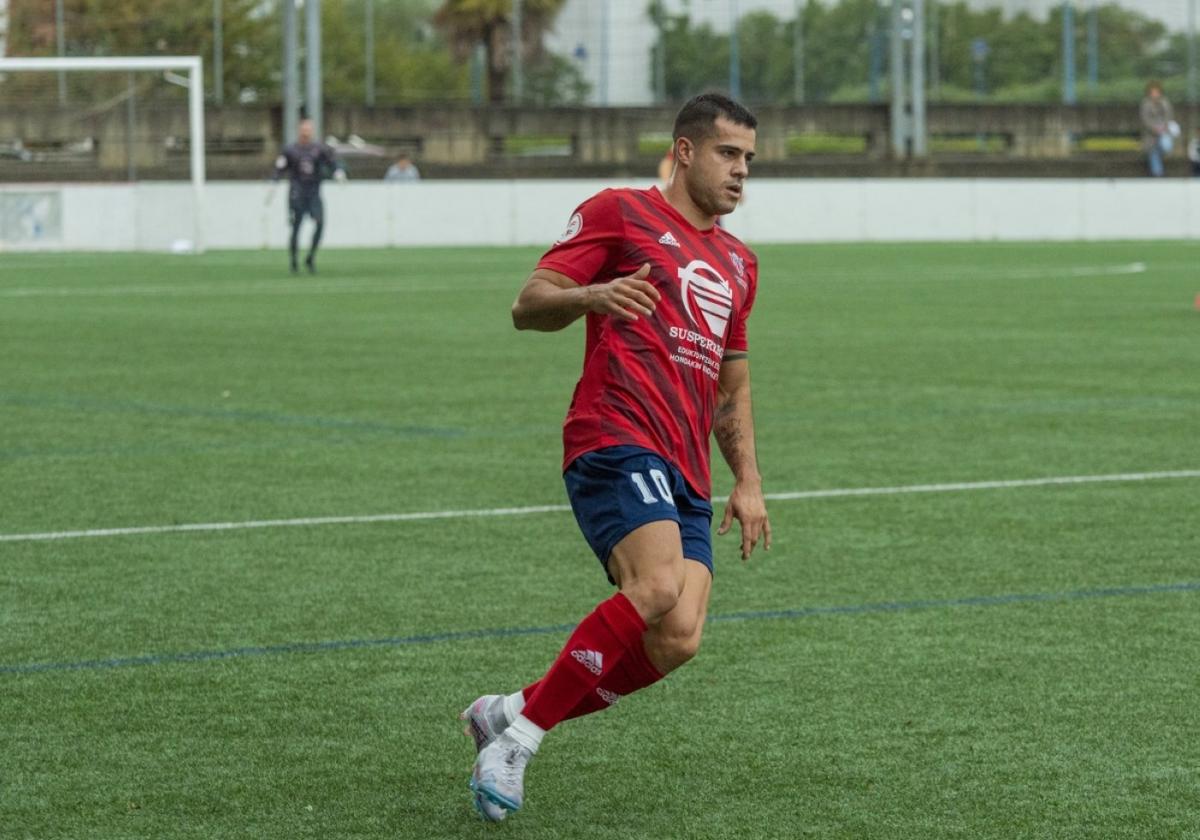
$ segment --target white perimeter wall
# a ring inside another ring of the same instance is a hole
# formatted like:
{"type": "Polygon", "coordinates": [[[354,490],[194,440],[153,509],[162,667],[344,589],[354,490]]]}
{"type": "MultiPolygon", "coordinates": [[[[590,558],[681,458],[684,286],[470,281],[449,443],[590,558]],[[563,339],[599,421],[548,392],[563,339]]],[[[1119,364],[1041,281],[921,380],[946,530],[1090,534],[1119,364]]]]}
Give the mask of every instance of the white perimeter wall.
{"type": "MultiPolygon", "coordinates": [[[[1124,180],[763,180],[749,183],[745,204],[728,218],[729,228],[751,244],[790,242],[1173,239],[1200,238],[1200,179],[1124,180]]],[[[331,247],[437,245],[549,245],[562,230],[572,209],[585,197],[615,183],[595,180],[555,181],[431,181],[399,185],[376,182],[325,185],[326,226],[324,244],[331,247]]],[[[195,238],[191,185],[184,183],[141,183],[129,185],[7,185],[0,188],[0,208],[9,207],[9,222],[0,228],[0,250],[164,250],[195,238]],[[47,224],[12,221],[13,208],[33,207],[56,216],[47,224]]],[[[207,249],[280,248],[286,246],[286,186],[241,182],[210,182],[204,190],[203,233],[207,249]]]]}

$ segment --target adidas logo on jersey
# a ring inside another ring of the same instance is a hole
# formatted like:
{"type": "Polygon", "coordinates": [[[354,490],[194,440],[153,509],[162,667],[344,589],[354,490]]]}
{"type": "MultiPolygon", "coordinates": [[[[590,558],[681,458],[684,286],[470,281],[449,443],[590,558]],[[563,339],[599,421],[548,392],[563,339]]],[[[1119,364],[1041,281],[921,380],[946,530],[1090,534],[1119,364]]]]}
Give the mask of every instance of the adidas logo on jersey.
{"type": "Polygon", "coordinates": [[[674,237],[672,233],[668,231],[663,234],[658,240],[659,244],[672,246],[677,248],[681,247],[679,241],[674,237]]]}
{"type": "Polygon", "coordinates": [[[601,653],[590,650],[583,650],[577,649],[570,652],[571,656],[583,665],[593,674],[599,676],[602,672],[602,667],[603,657],[601,653]]]}

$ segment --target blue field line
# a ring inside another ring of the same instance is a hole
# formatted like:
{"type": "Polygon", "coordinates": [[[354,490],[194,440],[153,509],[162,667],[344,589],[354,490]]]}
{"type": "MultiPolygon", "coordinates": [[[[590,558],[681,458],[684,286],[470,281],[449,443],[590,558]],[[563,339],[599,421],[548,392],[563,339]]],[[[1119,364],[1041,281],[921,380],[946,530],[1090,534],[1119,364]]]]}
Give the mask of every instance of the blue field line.
{"type": "Polygon", "coordinates": [[[125,414],[174,417],[246,424],[254,424],[405,437],[427,437],[450,438],[463,436],[466,432],[462,428],[406,425],[342,417],[300,415],[257,409],[153,403],[126,399],[108,399],[67,394],[47,395],[0,393],[0,405],[39,409],[57,409],[88,414],[125,414]]]}
{"type": "Polygon", "coordinates": [[[860,605],[803,608],[784,610],[747,611],[711,616],[708,622],[744,621],[780,619],[796,619],[827,615],[880,613],[963,607],[984,607],[1028,603],[1055,602],[1181,592],[1200,591],[1200,581],[1191,582],[1044,593],[1015,593],[986,596],[972,596],[955,599],[884,602],[860,605]]]}
{"type": "MultiPolygon", "coordinates": [[[[144,655],[140,656],[76,661],[0,665],[0,674],[29,674],[59,671],[105,670],[129,667],[192,663],[251,657],[330,652],[369,648],[405,647],[440,643],[566,633],[574,629],[573,623],[519,628],[491,628],[372,639],[357,639],[244,647],[216,650],[144,655]]],[[[792,620],[823,616],[856,615],[967,607],[988,607],[1030,603],[1057,602],[1200,591],[1200,581],[1040,593],[1016,593],[964,597],[952,599],[930,599],[835,606],[819,606],[780,610],[745,611],[709,616],[708,623],[771,620],[792,620]]]]}

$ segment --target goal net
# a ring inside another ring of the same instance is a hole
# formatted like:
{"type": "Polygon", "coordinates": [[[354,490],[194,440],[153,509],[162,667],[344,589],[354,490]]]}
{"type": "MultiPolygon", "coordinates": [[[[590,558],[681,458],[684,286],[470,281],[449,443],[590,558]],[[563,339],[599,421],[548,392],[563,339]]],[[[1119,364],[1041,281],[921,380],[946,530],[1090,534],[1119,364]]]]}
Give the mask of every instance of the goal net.
{"type": "MultiPolygon", "coordinates": [[[[80,214],[100,214],[106,211],[81,185],[150,184],[177,193],[169,203],[180,211],[162,228],[180,251],[203,249],[202,213],[205,176],[202,61],[197,57],[128,57],[124,58],[0,58],[0,249],[49,249],[105,246],[73,235],[80,214]]],[[[113,227],[115,218],[96,218],[97,228],[113,227]]],[[[137,199],[126,202],[136,214],[137,199]]]]}

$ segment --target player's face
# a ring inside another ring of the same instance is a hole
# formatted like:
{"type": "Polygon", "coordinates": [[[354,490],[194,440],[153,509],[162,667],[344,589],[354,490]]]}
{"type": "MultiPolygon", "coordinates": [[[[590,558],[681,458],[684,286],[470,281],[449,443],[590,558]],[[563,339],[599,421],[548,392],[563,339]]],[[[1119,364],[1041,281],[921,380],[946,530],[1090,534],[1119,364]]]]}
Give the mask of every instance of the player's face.
{"type": "Polygon", "coordinates": [[[719,116],[714,124],[714,134],[703,139],[694,146],[685,176],[688,193],[692,200],[703,213],[715,216],[727,214],[733,211],[741,199],[745,180],[749,174],[749,165],[755,154],[756,130],[737,124],[719,116]]]}
{"type": "Polygon", "coordinates": [[[314,133],[313,123],[308,120],[302,120],[298,127],[298,138],[301,143],[308,143],[312,140],[314,133]]]}

